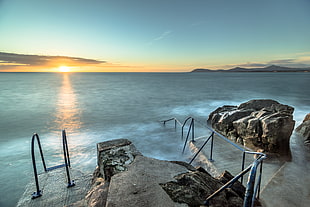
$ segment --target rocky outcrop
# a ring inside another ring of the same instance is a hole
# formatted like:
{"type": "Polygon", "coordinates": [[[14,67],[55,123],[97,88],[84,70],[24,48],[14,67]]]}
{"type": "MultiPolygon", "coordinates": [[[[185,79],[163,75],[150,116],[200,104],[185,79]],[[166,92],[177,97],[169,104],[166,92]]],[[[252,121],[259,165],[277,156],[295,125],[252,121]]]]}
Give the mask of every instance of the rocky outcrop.
{"type": "Polygon", "coordinates": [[[293,114],[294,108],[290,106],[281,104],[276,101],[267,99],[262,99],[260,100],[253,100],[243,103],[238,106],[226,106],[220,107],[214,111],[209,115],[208,122],[213,128],[221,133],[225,136],[245,146],[254,150],[262,150],[268,152],[284,154],[289,151],[289,143],[290,137],[294,128],[295,122],[293,119],[293,114]]]}
{"type": "Polygon", "coordinates": [[[296,132],[305,138],[305,142],[304,140],[305,145],[309,145],[310,147],[310,113],[308,113],[305,117],[302,123],[302,124],[299,125],[295,130],[296,132]]]}
{"type": "MultiPolygon", "coordinates": [[[[84,200],[71,206],[87,206],[98,207],[104,206],[108,207],[117,206],[133,206],[137,207],[154,206],[165,206],[169,207],[182,206],[198,206],[202,205],[205,199],[219,188],[225,183],[233,177],[227,172],[218,178],[214,178],[202,168],[197,169],[187,163],[178,161],[164,161],[146,157],[140,154],[130,141],[125,139],[120,139],[98,144],[98,166],[94,174],[93,186],[84,200]]],[[[213,199],[211,201],[209,206],[242,206],[245,189],[240,183],[235,183],[232,187],[225,190],[213,199]]]]}

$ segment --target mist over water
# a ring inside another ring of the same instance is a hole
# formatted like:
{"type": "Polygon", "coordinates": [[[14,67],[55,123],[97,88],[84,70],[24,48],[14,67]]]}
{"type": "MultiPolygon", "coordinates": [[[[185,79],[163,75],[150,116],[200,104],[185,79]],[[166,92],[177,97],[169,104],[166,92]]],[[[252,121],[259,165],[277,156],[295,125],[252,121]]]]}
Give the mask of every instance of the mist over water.
{"type": "MultiPolygon", "coordinates": [[[[189,116],[197,118],[201,123],[205,123],[210,112],[223,105],[237,105],[251,99],[274,99],[281,103],[290,105],[295,108],[294,117],[296,125],[300,124],[305,115],[310,112],[310,74],[306,73],[74,73],[70,74],[52,73],[0,73],[0,80],[0,171],[0,206],[14,206],[23,192],[26,184],[33,179],[33,175],[30,152],[30,142],[34,131],[39,134],[48,168],[49,167],[63,162],[61,140],[61,130],[66,128],[72,167],[92,173],[96,165],[96,143],[112,139],[125,138],[132,140],[137,147],[144,155],[167,160],[187,160],[186,156],[181,155],[182,144],[179,131],[175,132],[171,123],[165,127],[158,121],[174,117],[182,121],[189,116]]],[[[197,129],[196,137],[204,135],[204,129],[197,129]]],[[[39,170],[43,171],[38,161],[39,170]]]]}

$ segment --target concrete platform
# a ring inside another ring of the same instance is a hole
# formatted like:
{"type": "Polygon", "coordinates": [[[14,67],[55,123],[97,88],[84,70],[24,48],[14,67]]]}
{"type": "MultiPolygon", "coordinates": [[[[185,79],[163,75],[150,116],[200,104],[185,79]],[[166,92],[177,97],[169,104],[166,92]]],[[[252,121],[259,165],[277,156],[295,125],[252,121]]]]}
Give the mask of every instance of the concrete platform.
{"type": "MultiPolygon", "coordinates": [[[[309,163],[310,159],[310,150],[305,148],[300,137],[294,134],[291,138],[290,148],[292,152],[292,156],[291,160],[284,159],[277,157],[267,157],[263,164],[263,171],[261,187],[261,195],[260,199],[264,206],[269,207],[277,206],[288,207],[304,207],[309,206],[310,202],[310,175],[309,177],[310,167],[309,163]]],[[[214,176],[219,176],[225,169],[235,175],[241,172],[242,152],[225,141],[215,136],[214,140],[213,157],[213,161],[209,161],[210,155],[210,144],[209,142],[199,154],[195,161],[194,165],[200,165],[204,167],[214,176]]],[[[190,142],[190,148],[192,152],[197,152],[198,150],[203,144],[206,138],[199,138],[194,142],[190,142]]],[[[254,159],[252,155],[247,155],[245,166],[248,166],[254,159]]],[[[244,186],[247,180],[247,174],[243,181],[244,186]]]]}
{"type": "Polygon", "coordinates": [[[70,170],[72,180],[74,180],[76,185],[67,189],[67,179],[65,171],[65,168],[59,168],[49,172],[39,174],[39,184],[40,188],[43,192],[41,197],[34,199],[31,198],[32,193],[36,190],[35,183],[34,181],[28,184],[24,193],[17,205],[17,207],[41,207],[64,206],[68,206],[84,198],[91,186],[92,175],[90,174],[87,175],[78,170],[74,169],[74,168],[70,170]]]}
{"type": "Polygon", "coordinates": [[[143,156],[137,156],[134,161],[129,167],[128,170],[113,176],[110,183],[106,207],[119,207],[123,206],[134,207],[173,207],[185,207],[189,205],[178,203],[173,201],[160,185],[160,183],[164,183],[175,180],[174,177],[179,174],[188,172],[188,168],[168,161],[163,161],[143,156]]]}

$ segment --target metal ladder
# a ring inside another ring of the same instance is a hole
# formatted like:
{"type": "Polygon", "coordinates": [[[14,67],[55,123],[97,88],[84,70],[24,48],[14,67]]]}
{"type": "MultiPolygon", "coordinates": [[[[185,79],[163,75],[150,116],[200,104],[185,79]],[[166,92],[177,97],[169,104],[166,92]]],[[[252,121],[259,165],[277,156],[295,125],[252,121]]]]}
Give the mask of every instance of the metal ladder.
{"type": "Polygon", "coordinates": [[[65,130],[62,130],[62,140],[63,148],[64,160],[64,164],[62,164],[47,168],[45,162],[43,153],[40,141],[39,135],[36,133],[32,136],[31,147],[31,152],[33,168],[35,181],[36,186],[36,190],[37,191],[32,194],[32,199],[34,199],[42,196],[42,190],[40,190],[39,186],[38,175],[37,171],[35,155],[34,150],[34,143],[36,139],[38,141],[37,142],[43,166],[45,172],[51,171],[58,168],[64,167],[66,168],[67,180],[68,181],[67,186],[68,188],[71,187],[75,186],[74,180],[70,180],[70,175],[69,168],[71,167],[67,141],[66,134],[65,130]]]}

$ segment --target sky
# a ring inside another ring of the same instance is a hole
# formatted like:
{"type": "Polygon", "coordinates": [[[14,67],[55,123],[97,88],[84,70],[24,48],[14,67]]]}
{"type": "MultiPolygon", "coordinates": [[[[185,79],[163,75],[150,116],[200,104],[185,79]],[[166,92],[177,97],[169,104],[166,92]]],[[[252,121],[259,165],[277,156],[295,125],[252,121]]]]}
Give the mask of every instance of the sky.
{"type": "Polygon", "coordinates": [[[0,71],[5,72],[51,72],[59,70],[77,72],[187,72],[196,68],[219,69],[226,69],[236,67],[262,67],[270,65],[278,65],[292,67],[310,67],[310,0],[43,0],[0,0],[0,71]]]}

